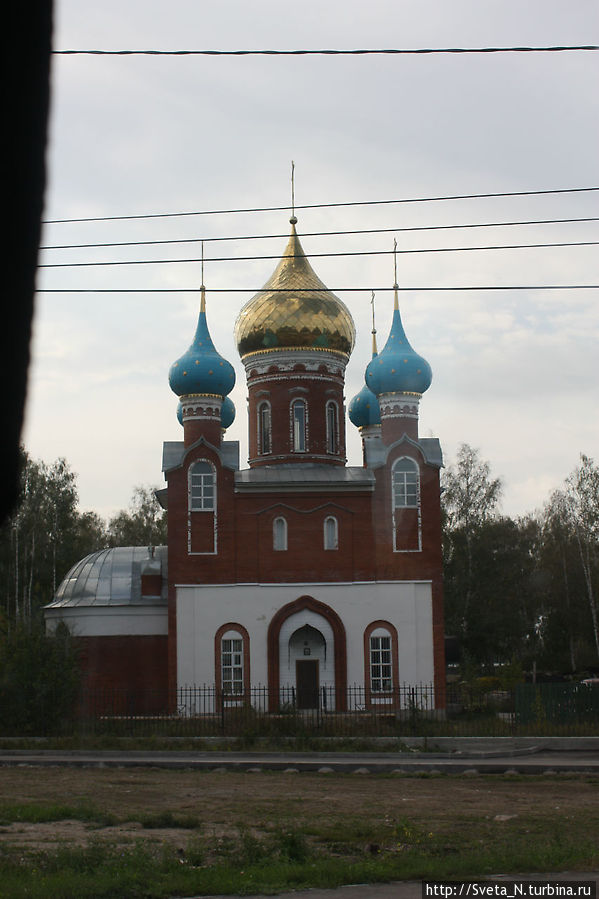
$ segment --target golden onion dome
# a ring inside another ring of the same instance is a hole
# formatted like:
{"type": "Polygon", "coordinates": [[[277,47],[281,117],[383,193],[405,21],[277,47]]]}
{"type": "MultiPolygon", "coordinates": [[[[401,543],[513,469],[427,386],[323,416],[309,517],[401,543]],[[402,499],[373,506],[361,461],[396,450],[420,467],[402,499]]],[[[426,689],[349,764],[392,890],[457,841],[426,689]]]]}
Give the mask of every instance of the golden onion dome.
{"type": "Polygon", "coordinates": [[[295,228],[296,220],[293,216],[290,221],[292,226],[291,234],[283,256],[273,274],[260,291],[246,303],[240,312],[235,325],[235,338],[241,358],[256,352],[289,349],[325,349],[338,352],[349,357],[355,343],[355,329],[352,317],[345,304],[332,293],[317,276],[305,255],[295,228]]]}

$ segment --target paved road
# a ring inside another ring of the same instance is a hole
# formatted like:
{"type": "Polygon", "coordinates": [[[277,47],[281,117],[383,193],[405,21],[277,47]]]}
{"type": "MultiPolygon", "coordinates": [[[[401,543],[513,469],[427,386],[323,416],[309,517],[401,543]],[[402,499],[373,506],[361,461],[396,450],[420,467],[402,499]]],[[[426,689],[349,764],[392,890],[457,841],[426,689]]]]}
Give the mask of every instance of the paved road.
{"type": "Polygon", "coordinates": [[[545,751],[530,747],[525,749],[455,753],[430,753],[354,752],[350,753],[308,752],[232,752],[204,751],[200,752],[154,751],[34,751],[0,750],[0,765],[60,766],[83,767],[151,767],[214,770],[244,770],[250,772],[269,770],[296,772],[307,771],[325,773],[336,772],[360,774],[379,773],[411,773],[424,772],[446,774],[503,774],[507,773],[536,774],[568,772],[599,773],[599,751],[545,751]]]}

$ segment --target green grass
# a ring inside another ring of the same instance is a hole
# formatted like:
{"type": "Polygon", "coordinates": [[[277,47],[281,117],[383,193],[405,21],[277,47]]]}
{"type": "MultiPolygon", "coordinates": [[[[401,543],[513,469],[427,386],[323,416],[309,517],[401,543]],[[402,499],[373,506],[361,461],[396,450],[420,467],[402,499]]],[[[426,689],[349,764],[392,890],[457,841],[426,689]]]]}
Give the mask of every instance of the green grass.
{"type": "Polygon", "coordinates": [[[66,805],[46,802],[6,803],[0,804],[0,826],[5,826],[12,823],[46,823],[67,820],[76,820],[102,827],[111,826],[118,823],[118,819],[113,815],[99,809],[94,805],[86,801],[73,805],[66,805]]]}
{"type": "Polygon", "coordinates": [[[39,852],[10,858],[4,851],[0,856],[0,895],[6,899],[46,899],[50,896],[60,899],[163,897],[201,892],[207,894],[269,892],[313,886],[331,887],[350,882],[373,882],[400,879],[463,877],[509,870],[515,872],[560,870],[585,867],[591,858],[597,861],[597,850],[590,840],[582,845],[561,840],[532,845],[529,839],[492,846],[466,847],[458,855],[436,842],[398,844],[394,850],[352,859],[319,855],[307,849],[306,844],[298,835],[288,834],[286,840],[279,839],[278,848],[270,841],[269,846],[246,844],[242,839],[231,858],[203,866],[204,855],[195,843],[182,852],[170,848],[154,851],[140,843],[125,849],[99,841],[84,849],[63,848],[51,853],[39,852]]]}
{"type": "Polygon", "coordinates": [[[51,851],[15,851],[5,845],[0,851],[0,896],[4,899],[46,899],[51,896],[55,899],[163,899],[178,895],[232,893],[241,895],[313,887],[332,887],[350,882],[372,882],[402,879],[469,877],[506,871],[517,873],[588,868],[599,864],[599,852],[595,840],[581,836],[581,827],[565,832],[561,823],[543,818],[522,818],[512,826],[481,828],[481,820],[462,818],[457,827],[443,833],[430,832],[408,817],[382,821],[376,831],[360,829],[358,818],[336,826],[311,827],[310,832],[297,828],[276,828],[259,835],[242,826],[224,838],[194,835],[180,848],[168,845],[151,846],[141,841],[124,847],[96,836],[85,849],[63,846],[51,851]]]}

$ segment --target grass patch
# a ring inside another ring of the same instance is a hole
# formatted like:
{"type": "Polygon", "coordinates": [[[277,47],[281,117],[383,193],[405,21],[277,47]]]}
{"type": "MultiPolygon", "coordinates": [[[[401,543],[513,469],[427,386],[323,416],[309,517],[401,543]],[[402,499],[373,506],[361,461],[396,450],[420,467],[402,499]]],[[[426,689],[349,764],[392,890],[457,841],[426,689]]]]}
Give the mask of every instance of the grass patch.
{"type": "Polygon", "coordinates": [[[0,804],[0,825],[4,826],[14,823],[47,823],[68,820],[75,820],[99,826],[112,826],[118,823],[117,817],[98,808],[93,804],[86,801],[75,805],[69,805],[45,802],[39,802],[0,804]]]}
{"type": "Polygon", "coordinates": [[[125,849],[99,839],[83,849],[64,847],[53,852],[9,853],[5,848],[0,853],[0,881],[5,899],[45,899],[49,896],[83,899],[134,899],[138,897],[161,899],[177,895],[232,893],[240,895],[311,887],[332,887],[349,882],[378,882],[387,880],[477,876],[502,871],[559,870],[584,867],[598,860],[598,850],[592,841],[573,840],[555,835],[540,842],[514,830],[505,831],[496,845],[482,844],[470,834],[456,853],[443,837],[427,833],[406,818],[391,827],[393,842],[374,853],[365,846],[353,846],[352,852],[334,856],[313,847],[301,831],[276,830],[262,838],[241,830],[212,863],[205,863],[211,848],[194,837],[182,851],[171,847],[151,848],[141,842],[125,849]]]}

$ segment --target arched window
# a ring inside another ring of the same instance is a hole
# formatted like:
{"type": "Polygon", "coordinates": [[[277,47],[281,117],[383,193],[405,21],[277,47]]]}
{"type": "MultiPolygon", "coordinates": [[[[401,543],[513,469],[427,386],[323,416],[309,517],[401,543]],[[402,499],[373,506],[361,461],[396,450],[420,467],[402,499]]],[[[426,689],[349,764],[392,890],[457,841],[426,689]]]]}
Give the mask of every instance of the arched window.
{"type": "Polygon", "coordinates": [[[230,698],[242,697],[248,693],[250,686],[250,640],[248,632],[244,626],[235,622],[228,622],[220,627],[215,634],[214,647],[215,677],[215,684],[222,693],[223,699],[230,698]]]}
{"type": "Polygon", "coordinates": [[[189,469],[188,500],[190,511],[214,511],[216,504],[216,478],[213,466],[207,460],[201,460],[192,464],[189,469]]]}
{"type": "Polygon", "coordinates": [[[272,449],[271,418],[271,407],[269,402],[265,401],[258,406],[258,438],[259,454],[266,454],[271,453],[272,449]]]}
{"type": "Polygon", "coordinates": [[[292,402],[291,409],[292,441],[294,452],[306,452],[306,425],[307,411],[305,401],[301,399],[297,399],[292,402]]]}
{"type": "Polygon", "coordinates": [[[287,523],[285,517],[276,517],[273,522],[273,549],[276,551],[282,551],[287,550],[287,523]]]}
{"type": "Polygon", "coordinates": [[[395,509],[400,508],[417,508],[419,504],[419,470],[415,461],[406,457],[402,457],[394,463],[392,472],[393,496],[393,506],[395,509]]]}
{"type": "Polygon", "coordinates": [[[333,516],[327,516],[324,521],[324,550],[338,550],[338,520],[333,516]]]}
{"type": "Polygon", "coordinates": [[[339,437],[338,410],[337,403],[331,400],[326,405],[326,442],[327,452],[333,454],[338,454],[339,450],[339,437]]]}
{"type": "Polygon", "coordinates": [[[365,665],[365,683],[367,695],[372,698],[389,696],[397,693],[399,682],[398,639],[396,627],[385,621],[374,621],[367,627],[364,635],[365,665]]]}
{"type": "Polygon", "coordinates": [[[244,690],[244,678],[243,639],[241,634],[234,631],[229,631],[221,638],[221,684],[222,690],[225,695],[235,696],[242,695],[244,690]]]}

